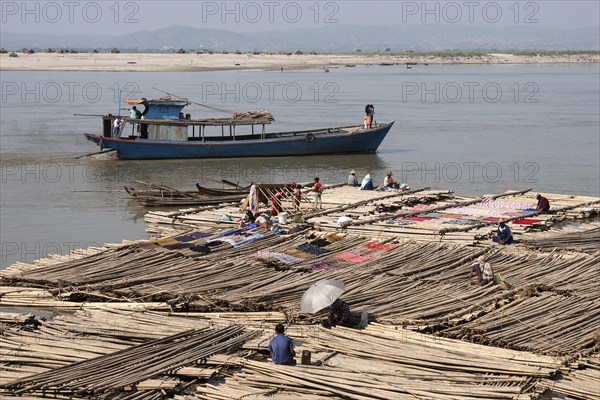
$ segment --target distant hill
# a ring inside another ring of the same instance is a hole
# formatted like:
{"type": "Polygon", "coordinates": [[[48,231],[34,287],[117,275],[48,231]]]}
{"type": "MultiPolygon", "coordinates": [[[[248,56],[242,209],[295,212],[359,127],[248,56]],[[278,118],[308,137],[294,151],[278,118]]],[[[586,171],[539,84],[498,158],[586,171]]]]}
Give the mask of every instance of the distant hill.
{"type": "Polygon", "coordinates": [[[238,33],[226,30],[204,29],[181,26],[173,26],[151,31],[145,30],[129,34],[115,35],[79,35],[21,34],[1,31],[0,46],[8,50],[17,50],[25,47],[36,50],[59,47],[80,50],[104,50],[116,47],[123,51],[145,52],[156,51],[209,49],[217,51],[253,51],[286,51],[351,52],[360,49],[364,52],[384,50],[388,48],[394,51],[410,50],[421,51],[468,50],[600,50],[599,27],[591,27],[568,30],[543,28],[532,26],[521,26],[504,28],[422,24],[418,25],[377,26],[368,27],[341,25],[312,28],[302,28],[283,31],[266,31],[251,33],[238,33]]]}

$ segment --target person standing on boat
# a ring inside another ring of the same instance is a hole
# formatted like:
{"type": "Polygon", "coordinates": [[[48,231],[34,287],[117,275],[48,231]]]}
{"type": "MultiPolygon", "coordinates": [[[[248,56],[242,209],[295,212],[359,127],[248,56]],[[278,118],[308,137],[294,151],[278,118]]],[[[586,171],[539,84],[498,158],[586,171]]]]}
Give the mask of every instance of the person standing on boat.
{"type": "Polygon", "coordinates": [[[313,189],[315,193],[314,196],[315,208],[320,209],[322,208],[322,196],[323,186],[319,181],[319,177],[314,177],[313,189]]]}
{"type": "Polygon", "coordinates": [[[130,111],[130,119],[138,119],[141,117],[142,113],[138,110],[136,106],[135,107],[134,105],[130,111]]]}
{"type": "Polygon", "coordinates": [[[365,108],[366,117],[365,122],[365,127],[369,129],[372,128],[373,120],[375,111],[374,110],[374,106],[371,104],[367,104],[365,108]]]}
{"type": "MultiPolygon", "coordinates": [[[[137,119],[141,118],[142,114],[137,108],[138,107],[134,106],[130,109],[130,113],[129,118],[132,119],[137,119]]],[[[132,130],[131,134],[134,135],[135,135],[135,131],[136,127],[135,126],[136,124],[132,122],[132,130]]],[[[140,125],[138,125],[137,128],[137,132],[140,132],[140,125]]]]}
{"type": "Polygon", "coordinates": [[[121,127],[121,123],[122,123],[121,119],[117,117],[114,121],[113,124],[113,128],[114,137],[118,137],[120,132],[121,127]]]}
{"type": "Polygon", "coordinates": [[[353,168],[350,172],[348,179],[348,185],[354,186],[358,186],[359,184],[358,180],[356,176],[356,173],[354,169],[353,168]]]}

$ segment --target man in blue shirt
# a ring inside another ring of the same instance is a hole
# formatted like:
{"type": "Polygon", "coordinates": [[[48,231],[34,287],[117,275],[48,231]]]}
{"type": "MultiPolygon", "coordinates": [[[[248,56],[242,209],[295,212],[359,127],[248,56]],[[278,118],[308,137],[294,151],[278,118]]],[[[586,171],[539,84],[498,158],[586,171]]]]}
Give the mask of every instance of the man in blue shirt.
{"type": "Polygon", "coordinates": [[[270,355],[274,364],[287,365],[296,365],[296,361],[294,360],[295,352],[291,338],[290,338],[284,334],[285,330],[284,326],[279,322],[275,327],[276,334],[270,341],[268,348],[270,355]]]}
{"type": "Polygon", "coordinates": [[[513,236],[511,231],[509,227],[503,222],[500,222],[499,226],[497,230],[497,235],[493,237],[493,241],[502,245],[506,245],[510,244],[513,240],[513,236]]]}

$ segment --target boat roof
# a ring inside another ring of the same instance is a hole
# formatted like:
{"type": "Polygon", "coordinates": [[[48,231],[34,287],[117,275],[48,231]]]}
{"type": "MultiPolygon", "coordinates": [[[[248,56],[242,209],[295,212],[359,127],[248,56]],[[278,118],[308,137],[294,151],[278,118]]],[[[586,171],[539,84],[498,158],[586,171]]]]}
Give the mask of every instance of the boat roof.
{"type": "Polygon", "coordinates": [[[122,120],[138,123],[144,123],[154,125],[168,125],[189,126],[194,125],[217,126],[250,125],[264,125],[272,123],[272,119],[246,119],[224,118],[194,119],[133,119],[125,117],[121,117],[122,120]]]}
{"type": "Polygon", "coordinates": [[[190,104],[189,99],[185,98],[172,97],[168,96],[170,97],[166,97],[151,99],[144,98],[138,99],[128,99],[124,101],[124,104],[134,105],[147,103],[162,104],[175,104],[186,103],[186,105],[190,104]]]}

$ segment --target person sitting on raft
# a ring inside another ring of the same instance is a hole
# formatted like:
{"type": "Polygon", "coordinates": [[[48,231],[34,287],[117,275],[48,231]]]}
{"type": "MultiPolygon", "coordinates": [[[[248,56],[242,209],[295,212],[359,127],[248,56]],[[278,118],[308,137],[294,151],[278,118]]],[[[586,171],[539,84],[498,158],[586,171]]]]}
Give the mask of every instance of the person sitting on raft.
{"type": "Polygon", "coordinates": [[[536,198],[538,201],[536,208],[537,211],[542,211],[540,212],[545,213],[550,210],[550,206],[549,202],[547,198],[538,193],[536,196],[536,198]]]}
{"type": "Polygon", "coordinates": [[[327,328],[337,325],[347,327],[352,327],[351,315],[349,305],[345,302],[337,298],[334,303],[330,307],[329,311],[328,318],[323,324],[327,328]]]}
{"type": "Polygon", "coordinates": [[[241,227],[243,227],[249,224],[251,224],[255,222],[256,218],[252,210],[248,209],[244,215],[240,220],[239,225],[241,227]]]}
{"type": "Polygon", "coordinates": [[[493,236],[492,240],[497,243],[501,244],[502,245],[507,245],[513,242],[513,237],[512,233],[510,229],[504,222],[500,222],[498,227],[497,230],[497,235],[493,236]]]}
{"type": "Polygon", "coordinates": [[[266,229],[270,229],[272,223],[271,222],[270,218],[271,216],[266,212],[261,214],[255,219],[254,223],[258,226],[260,226],[266,229]]]}
{"type": "Polygon", "coordinates": [[[374,190],[374,185],[369,173],[363,179],[360,188],[360,190],[374,190]]]}
{"type": "Polygon", "coordinates": [[[348,181],[348,185],[354,186],[358,186],[359,184],[358,180],[356,176],[356,173],[354,169],[352,169],[349,174],[348,181]]]}
{"type": "Polygon", "coordinates": [[[270,341],[268,348],[270,356],[274,364],[283,365],[296,365],[296,362],[294,358],[296,353],[291,338],[285,335],[285,328],[283,324],[279,323],[275,327],[276,334],[270,341]]]}
{"type": "Polygon", "coordinates": [[[469,277],[470,280],[474,273],[478,276],[478,282],[480,286],[484,286],[493,281],[494,277],[494,272],[492,267],[490,263],[485,261],[484,255],[478,257],[477,261],[471,267],[471,271],[469,277]]]}
{"type": "Polygon", "coordinates": [[[399,182],[392,178],[393,173],[390,170],[385,177],[384,180],[384,186],[388,188],[399,188],[399,182]]]}

